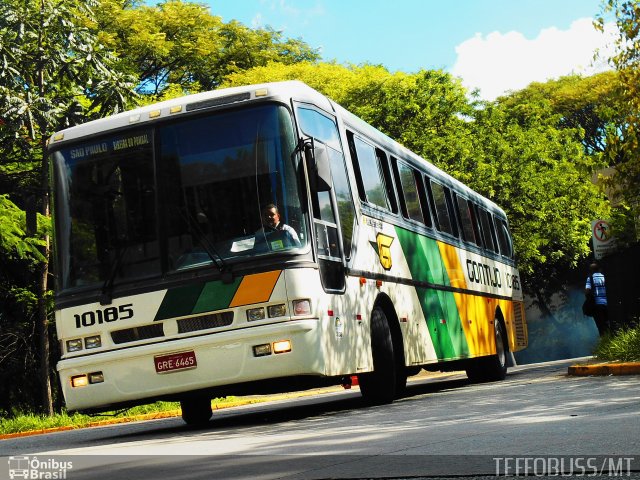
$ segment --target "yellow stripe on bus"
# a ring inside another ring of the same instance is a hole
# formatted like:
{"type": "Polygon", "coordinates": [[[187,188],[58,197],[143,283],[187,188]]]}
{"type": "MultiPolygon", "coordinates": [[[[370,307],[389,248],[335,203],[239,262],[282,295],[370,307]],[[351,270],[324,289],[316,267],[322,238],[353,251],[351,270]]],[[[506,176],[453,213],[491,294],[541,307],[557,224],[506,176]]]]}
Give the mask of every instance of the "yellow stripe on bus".
{"type": "Polygon", "coordinates": [[[243,278],[229,306],[234,307],[268,301],[281,274],[281,269],[274,271],[256,274],[248,275],[243,278]]]}

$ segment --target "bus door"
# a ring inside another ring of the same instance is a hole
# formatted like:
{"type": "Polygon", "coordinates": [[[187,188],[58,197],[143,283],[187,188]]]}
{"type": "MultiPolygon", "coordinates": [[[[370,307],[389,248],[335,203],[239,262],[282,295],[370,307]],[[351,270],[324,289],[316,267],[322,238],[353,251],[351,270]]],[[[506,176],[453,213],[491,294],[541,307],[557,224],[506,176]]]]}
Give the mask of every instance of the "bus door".
{"type": "Polygon", "coordinates": [[[311,137],[311,141],[306,144],[305,155],[311,190],[314,230],[322,284],[325,291],[332,293],[343,293],[346,287],[345,278],[345,256],[348,257],[350,251],[355,213],[350,194],[344,193],[344,184],[348,183],[344,166],[344,159],[335,119],[313,107],[301,105],[296,109],[302,131],[311,137]],[[350,232],[345,236],[341,235],[346,231],[350,232]]]}

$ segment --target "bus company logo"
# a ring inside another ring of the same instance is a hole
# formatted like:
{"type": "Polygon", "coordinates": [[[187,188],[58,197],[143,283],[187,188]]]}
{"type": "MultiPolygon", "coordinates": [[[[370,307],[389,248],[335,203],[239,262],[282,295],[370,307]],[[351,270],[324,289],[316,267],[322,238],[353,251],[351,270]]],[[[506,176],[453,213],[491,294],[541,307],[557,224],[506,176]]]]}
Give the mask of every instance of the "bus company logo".
{"type": "Polygon", "coordinates": [[[394,237],[389,236],[382,233],[378,233],[376,237],[376,242],[377,252],[379,256],[380,263],[385,270],[389,270],[392,268],[391,245],[394,241],[394,237]]]}
{"type": "Polygon", "coordinates": [[[9,477],[11,480],[20,478],[24,479],[53,480],[67,479],[67,471],[73,468],[72,461],[60,461],[52,458],[42,459],[38,459],[38,457],[20,456],[9,456],[8,461],[9,477]]]}

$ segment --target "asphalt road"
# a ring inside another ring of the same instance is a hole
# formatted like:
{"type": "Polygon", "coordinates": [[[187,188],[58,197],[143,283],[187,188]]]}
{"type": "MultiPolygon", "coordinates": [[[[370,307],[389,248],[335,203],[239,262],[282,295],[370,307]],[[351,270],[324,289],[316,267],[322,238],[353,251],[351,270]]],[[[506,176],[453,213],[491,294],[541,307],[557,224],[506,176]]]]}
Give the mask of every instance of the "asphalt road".
{"type": "Polygon", "coordinates": [[[29,468],[45,474],[38,478],[96,479],[133,478],[175,479],[211,478],[230,479],[417,478],[442,475],[469,476],[505,474],[533,474],[622,475],[626,478],[640,478],[640,375],[577,377],[567,375],[567,367],[574,362],[564,361],[513,368],[505,381],[471,385],[463,374],[443,377],[419,377],[410,382],[405,396],[388,406],[366,407],[360,399],[358,389],[217,411],[208,426],[198,429],[186,427],[179,418],[125,424],[0,441],[0,478],[9,477],[9,468],[30,462],[29,468]]]}

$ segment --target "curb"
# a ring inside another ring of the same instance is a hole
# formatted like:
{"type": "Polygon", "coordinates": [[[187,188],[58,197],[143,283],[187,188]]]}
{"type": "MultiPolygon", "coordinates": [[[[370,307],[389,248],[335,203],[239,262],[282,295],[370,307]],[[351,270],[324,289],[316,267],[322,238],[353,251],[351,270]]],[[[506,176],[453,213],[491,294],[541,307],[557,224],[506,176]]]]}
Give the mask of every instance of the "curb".
{"type": "Polygon", "coordinates": [[[585,365],[575,365],[568,367],[568,374],[574,376],[589,376],[632,375],[640,374],[640,362],[625,362],[623,363],[608,363],[585,365]]]}

